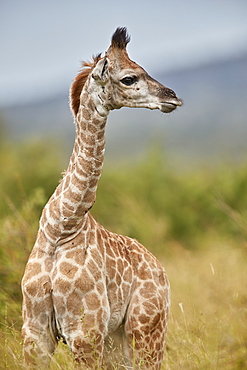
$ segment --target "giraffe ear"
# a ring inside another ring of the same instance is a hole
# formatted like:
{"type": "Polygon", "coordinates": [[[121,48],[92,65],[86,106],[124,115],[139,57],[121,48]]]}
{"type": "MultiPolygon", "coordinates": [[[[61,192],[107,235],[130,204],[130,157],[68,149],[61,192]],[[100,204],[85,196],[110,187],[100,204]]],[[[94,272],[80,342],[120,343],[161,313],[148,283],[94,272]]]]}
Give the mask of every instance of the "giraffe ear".
{"type": "Polygon", "coordinates": [[[92,75],[93,78],[102,84],[105,84],[107,81],[109,77],[109,73],[108,64],[109,64],[107,56],[105,56],[105,57],[99,60],[94,69],[92,75]]]}

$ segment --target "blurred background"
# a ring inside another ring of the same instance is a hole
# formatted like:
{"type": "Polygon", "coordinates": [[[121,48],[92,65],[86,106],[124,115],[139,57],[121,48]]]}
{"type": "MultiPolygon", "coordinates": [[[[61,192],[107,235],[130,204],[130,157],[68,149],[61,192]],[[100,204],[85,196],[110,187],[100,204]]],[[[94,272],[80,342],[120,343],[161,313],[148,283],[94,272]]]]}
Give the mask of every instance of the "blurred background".
{"type": "Polygon", "coordinates": [[[204,164],[212,165],[223,160],[238,164],[246,157],[247,111],[246,97],[247,73],[247,4],[245,0],[200,0],[174,0],[134,1],[126,0],[121,2],[72,0],[73,2],[61,0],[45,1],[31,0],[0,1],[1,20],[0,25],[0,47],[1,51],[0,66],[0,102],[1,134],[17,142],[31,138],[52,138],[63,143],[64,152],[67,156],[71,152],[74,138],[74,126],[68,103],[69,86],[80,68],[80,61],[90,59],[93,54],[107,51],[113,31],[119,26],[126,26],[132,38],[128,47],[129,57],[145,68],[150,75],[175,91],[184,102],[184,106],[168,116],[156,111],[123,109],[111,113],[108,124],[106,158],[112,163],[140,157],[153,145],[158,145],[165,150],[167,160],[174,168],[183,169],[204,164]]]}

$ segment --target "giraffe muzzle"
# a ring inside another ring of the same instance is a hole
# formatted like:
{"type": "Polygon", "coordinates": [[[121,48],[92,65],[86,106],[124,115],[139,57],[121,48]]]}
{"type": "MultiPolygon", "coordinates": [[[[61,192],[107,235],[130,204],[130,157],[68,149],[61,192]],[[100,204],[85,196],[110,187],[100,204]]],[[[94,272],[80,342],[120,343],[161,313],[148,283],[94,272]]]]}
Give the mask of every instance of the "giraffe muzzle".
{"type": "Polygon", "coordinates": [[[160,111],[163,113],[169,113],[176,109],[179,105],[179,107],[183,105],[182,101],[180,99],[176,98],[173,98],[168,101],[164,102],[161,102],[161,106],[160,111]]]}

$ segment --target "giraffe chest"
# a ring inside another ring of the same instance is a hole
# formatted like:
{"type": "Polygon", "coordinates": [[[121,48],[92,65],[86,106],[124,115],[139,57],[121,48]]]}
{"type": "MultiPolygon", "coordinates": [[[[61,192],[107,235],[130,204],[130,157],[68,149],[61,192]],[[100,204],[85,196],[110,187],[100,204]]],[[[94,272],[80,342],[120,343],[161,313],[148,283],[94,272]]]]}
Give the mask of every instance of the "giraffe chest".
{"type": "Polygon", "coordinates": [[[108,333],[114,331],[122,322],[126,313],[130,298],[133,280],[133,274],[131,266],[129,262],[124,260],[121,254],[117,253],[113,256],[108,254],[103,254],[96,245],[86,246],[78,246],[67,251],[62,251],[57,253],[52,276],[53,299],[55,312],[58,324],[62,332],[64,327],[71,325],[72,319],[80,320],[84,315],[91,318],[91,324],[95,326],[95,318],[104,325],[108,333]]]}

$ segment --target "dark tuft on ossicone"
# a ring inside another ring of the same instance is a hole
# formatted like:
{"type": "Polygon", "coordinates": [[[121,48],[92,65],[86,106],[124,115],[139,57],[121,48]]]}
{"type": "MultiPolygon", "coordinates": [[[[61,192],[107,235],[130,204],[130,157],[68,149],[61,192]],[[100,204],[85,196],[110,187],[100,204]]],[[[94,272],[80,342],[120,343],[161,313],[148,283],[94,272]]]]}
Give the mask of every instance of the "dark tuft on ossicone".
{"type": "Polygon", "coordinates": [[[126,27],[118,27],[114,33],[111,40],[111,45],[113,48],[117,48],[122,49],[126,48],[126,46],[130,41],[130,36],[128,35],[126,27]]]}

